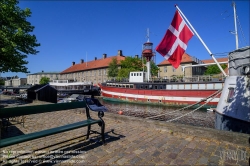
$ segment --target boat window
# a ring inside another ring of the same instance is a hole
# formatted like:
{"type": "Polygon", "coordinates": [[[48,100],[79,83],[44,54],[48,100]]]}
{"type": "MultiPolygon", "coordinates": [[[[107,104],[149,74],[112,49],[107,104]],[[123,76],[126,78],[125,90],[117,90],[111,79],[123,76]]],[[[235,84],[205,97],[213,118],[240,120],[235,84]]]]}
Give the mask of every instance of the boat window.
{"type": "Polygon", "coordinates": [[[185,89],[191,89],[191,85],[190,84],[186,84],[185,87],[185,89]]]}
{"type": "Polygon", "coordinates": [[[207,85],[207,89],[213,89],[213,84],[207,84],[206,87],[207,85]]]}
{"type": "Polygon", "coordinates": [[[133,73],[131,73],[131,76],[133,76],[133,73]]]}
{"type": "Polygon", "coordinates": [[[199,89],[206,89],[205,86],[205,84],[199,84],[199,89]]]}
{"type": "Polygon", "coordinates": [[[133,85],[130,85],[130,88],[133,88],[133,85]]]}
{"type": "Polygon", "coordinates": [[[151,85],[149,85],[149,89],[152,89],[154,87],[151,85]]]}
{"type": "Polygon", "coordinates": [[[160,89],[163,89],[163,85],[160,85],[160,89]]]}
{"type": "Polygon", "coordinates": [[[159,86],[155,85],[154,89],[158,89],[158,87],[159,86]]]}
{"type": "Polygon", "coordinates": [[[143,89],[144,89],[143,85],[141,85],[140,88],[143,89]]]}
{"type": "Polygon", "coordinates": [[[176,90],[177,88],[178,90],[178,85],[172,85],[172,89],[176,90]]]}
{"type": "Polygon", "coordinates": [[[179,84],[179,89],[184,89],[184,85],[183,84],[179,84]]]}
{"type": "Polygon", "coordinates": [[[231,102],[233,100],[234,94],[234,88],[232,87],[227,88],[229,89],[228,98],[227,97],[227,102],[231,102]]]}
{"type": "Polygon", "coordinates": [[[148,86],[146,84],[145,89],[148,89],[148,86]]]}
{"type": "Polygon", "coordinates": [[[142,74],[143,73],[140,73],[140,77],[142,74]]]}

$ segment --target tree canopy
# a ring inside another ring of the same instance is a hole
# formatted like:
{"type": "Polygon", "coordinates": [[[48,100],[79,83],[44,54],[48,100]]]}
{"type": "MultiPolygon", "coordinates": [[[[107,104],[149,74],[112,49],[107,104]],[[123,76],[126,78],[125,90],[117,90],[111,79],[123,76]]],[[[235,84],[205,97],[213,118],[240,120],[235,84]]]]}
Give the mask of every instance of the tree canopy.
{"type": "Polygon", "coordinates": [[[133,71],[142,71],[142,63],[140,59],[135,57],[126,57],[124,61],[123,59],[121,62],[121,68],[118,73],[118,76],[123,78],[127,78],[129,77],[129,73],[133,71]]]}
{"type": "Polygon", "coordinates": [[[158,73],[159,69],[157,65],[156,65],[152,60],[150,64],[151,66],[151,76],[153,77],[154,76],[158,76],[158,73]]]}
{"type": "Polygon", "coordinates": [[[0,63],[0,72],[18,72],[29,73],[28,69],[25,65],[29,62],[25,60],[28,54],[36,54],[39,52],[34,48],[41,45],[37,42],[36,36],[31,34],[35,27],[31,25],[32,24],[25,19],[31,16],[31,11],[27,8],[23,10],[17,6],[18,2],[17,0],[0,0],[0,26],[1,24],[0,31],[0,56],[1,54],[0,63]]]}
{"type": "Polygon", "coordinates": [[[0,85],[5,85],[5,81],[2,79],[0,79],[0,85]]]}
{"type": "Polygon", "coordinates": [[[113,58],[110,64],[109,63],[108,72],[108,77],[117,77],[118,75],[118,63],[116,58],[113,58]]]}
{"type": "MultiPolygon", "coordinates": [[[[204,74],[206,75],[210,75],[217,74],[221,73],[221,71],[217,65],[210,65],[212,66],[208,66],[204,74]]],[[[224,70],[227,66],[226,64],[221,64],[222,69],[224,70]]]]}
{"type": "Polygon", "coordinates": [[[48,84],[50,82],[50,78],[46,77],[42,77],[39,82],[39,84],[48,84]]]}
{"type": "MultiPolygon", "coordinates": [[[[146,61],[144,58],[143,61],[139,58],[135,57],[129,57],[129,56],[125,58],[125,60],[122,60],[120,63],[121,69],[118,69],[118,63],[116,58],[113,58],[111,63],[109,64],[108,75],[110,77],[114,77],[127,78],[129,77],[129,73],[132,72],[139,71],[143,71],[143,67],[145,72],[147,69],[145,63],[146,65],[146,61]]],[[[151,68],[151,73],[152,77],[158,75],[158,71],[159,69],[153,61],[150,62],[151,68]]]]}

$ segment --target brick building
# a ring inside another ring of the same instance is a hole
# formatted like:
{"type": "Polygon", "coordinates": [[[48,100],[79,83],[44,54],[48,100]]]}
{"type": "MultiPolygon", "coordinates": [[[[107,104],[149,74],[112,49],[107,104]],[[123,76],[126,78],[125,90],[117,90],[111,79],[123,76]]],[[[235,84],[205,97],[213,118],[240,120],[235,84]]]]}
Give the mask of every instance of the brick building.
{"type": "MultiPolygon", "coordinates": [[[[169,78],[172,76],[183,76],[183,71],[181,66],[186,66],[200,64],[204,64],[204,62],[196,58],[191,56],[186,53],[184,53],[183,57],[182,55],[182,60],[180,66],[176,69],[171,65],[169,61],[165,60],[164,60],[160,63],[156,66],[158,66],[160,70],[159,75],[162,78],[169,78]]],[[[198,67],[186,68],[185,71],[185,76],[202,75],[203,75],[206,69],[206,67],[202,66],[198,67]]]]}
{"type": "Polygon", "coordinates": [[[103,54],[103,57],[100,59],[95,58],[94,60],[86,62],[85,63],[83,59],[80,60],[80,63],[76,64],[75,62],[72,62],[72,65],[68,68],[60,73],[60,79],[65,80],[72,80],[82,82],[92,82],[95,86],[95,84],[100,83],[107,81],[108,77],[108,69],[109,65],[113,58],[116,58],[119,65],[120,61],[121,61],[125,59],[125,56],[123,56],[122,51],[123,50],[118,50],[118,54],[114,56],[107,57],[107,54],[103,54]]]}
{"type": "Polygon", "coordinates": [[[60,79],[60,73],[58,72],[45,72],[44,71],[40,72],[31,74],[28,74],[27,79],[27,84],[32,85],[39,84],[40,81],[42,77],[47,77],[51,79],[49,80],[53,80],[60,79]]]}

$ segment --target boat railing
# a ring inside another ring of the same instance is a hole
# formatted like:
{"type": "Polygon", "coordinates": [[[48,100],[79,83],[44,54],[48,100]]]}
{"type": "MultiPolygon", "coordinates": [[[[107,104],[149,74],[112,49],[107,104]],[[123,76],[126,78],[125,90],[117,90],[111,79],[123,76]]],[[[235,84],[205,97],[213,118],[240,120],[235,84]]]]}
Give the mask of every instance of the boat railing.
{"type": "Polygon", "coordinates": [[[219,81],[223,81],[225,80],[225,76],[222,74],[218,74],[220,75],[198,75],[190,76],[186,76],[182,79],[184,79],[184,82],[210,82],[219,81]]]}
{"type": "MultiPolygon", "coordinates": [[[[222,74],[218,74],[216,75],[202,75],[184,76],[174,76],[166,77],[168,76],[162,77],[158,77],[152,78],[148,81],[149,80],[144,79],[144,82],[151,82],[160,83],[177,82],[208,82],[223,81],[225,80],[225,76],[222,74]]],[[[129,82],[129,78],[113,77],[109,77],[111,78],[108,78],[107,82],[129,82]]]]}

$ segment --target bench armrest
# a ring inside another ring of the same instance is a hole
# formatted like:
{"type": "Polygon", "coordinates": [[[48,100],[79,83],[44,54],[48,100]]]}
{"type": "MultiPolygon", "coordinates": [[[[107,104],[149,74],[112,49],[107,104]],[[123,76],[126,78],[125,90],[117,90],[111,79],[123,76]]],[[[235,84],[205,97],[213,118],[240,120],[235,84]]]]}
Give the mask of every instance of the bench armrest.
{"type": "Polygon", "coordinates": [[[104,117],[104,112],[102,111],[98,111],[98,117],[100,118],[104,117]]]}

